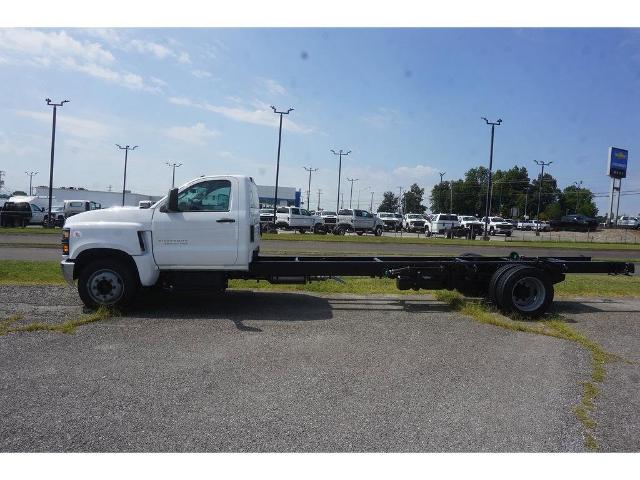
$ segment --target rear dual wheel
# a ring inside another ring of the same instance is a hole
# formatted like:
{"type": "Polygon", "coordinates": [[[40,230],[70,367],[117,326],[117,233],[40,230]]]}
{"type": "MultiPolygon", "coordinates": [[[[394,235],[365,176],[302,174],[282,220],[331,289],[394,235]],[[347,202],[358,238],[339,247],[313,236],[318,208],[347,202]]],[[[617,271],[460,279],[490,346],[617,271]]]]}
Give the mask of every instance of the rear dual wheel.
{"type": "Polygon", "coordinates": [[[516,313],[526,317],[533,318],[539,317],[549,309],[554,297],[554,287],[547,273],[543,270],[525,265],[504,265],[495,272],[489,284],[489,297],[503,313],[516,313]]]}

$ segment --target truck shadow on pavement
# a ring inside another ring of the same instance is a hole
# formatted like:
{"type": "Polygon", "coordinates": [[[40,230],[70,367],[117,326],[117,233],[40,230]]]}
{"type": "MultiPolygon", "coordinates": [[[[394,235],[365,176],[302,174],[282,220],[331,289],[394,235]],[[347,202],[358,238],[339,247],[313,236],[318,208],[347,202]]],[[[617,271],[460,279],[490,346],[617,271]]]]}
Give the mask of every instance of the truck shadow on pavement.
{"type": "Polygon", "coordinates": [[[264,292],[245,290],[229,290],[223,294],[147,291],[140,294],[134,305],[123,312],[127,316],[146,319],[168,318],[173,319],[194,319],[231,320],[239,331],[262,332],[260,328],[245,325],[243,322],[252,320],[287,322],[302,322],[332,319],[334,310],[370,311],[441,312],[451,312],[450,307],[430,299],[420,300],[409,300],[379,297],[371,298],[324,297],[302,293],[264,292]]]}
{"type": "Polygon", "coordinates": [[[556,300],[553,304],[553,313],[579,314],[600,313],[640,313],[640,303],[635,303],[635,307],[623,301],[606,299],[577,299],[573,300],[556,300]]]}

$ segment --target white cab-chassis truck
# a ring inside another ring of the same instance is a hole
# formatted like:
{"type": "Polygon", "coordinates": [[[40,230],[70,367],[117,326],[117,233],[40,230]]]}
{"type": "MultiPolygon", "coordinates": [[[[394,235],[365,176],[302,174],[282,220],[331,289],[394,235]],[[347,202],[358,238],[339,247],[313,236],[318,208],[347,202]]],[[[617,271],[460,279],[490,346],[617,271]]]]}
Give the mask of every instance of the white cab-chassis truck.
{"type": "Polygon", "coordinates": [[[89,307],[106,306],[124,307],[133,302],[139,289],[152,287],[173,290],[225,291],[229,279],[256,279],[278,284],[300,284],[342,276],[394,277],[398,289],[457,289],[464,294],[485,295],[505,312],[514,311],[529,317],[539,316],[548,309],[553,299],[553,285],[563,280],[567,273],[632,274],[634,269],[633,263],[592,261],[587,257],[521,257],[514,253],[507,257],[490,257],[468,254],[456,257],[270,256],[260,255],[260,216],[257,187],[251,177],[236,175],[217,175],[197,178],[179,188],[171,189],[168,195],[149,208],[117,207],[80,213],[66,220],[63,230],[61,268],[66,281],[77,288],[82,301],[89,307]]]}

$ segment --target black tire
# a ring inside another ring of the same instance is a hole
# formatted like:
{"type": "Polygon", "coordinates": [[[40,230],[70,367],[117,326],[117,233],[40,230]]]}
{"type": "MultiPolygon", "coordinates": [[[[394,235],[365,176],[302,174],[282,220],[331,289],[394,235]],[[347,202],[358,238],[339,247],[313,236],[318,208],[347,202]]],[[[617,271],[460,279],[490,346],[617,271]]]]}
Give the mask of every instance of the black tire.
{"type": "Polygon", "coordinates": [[[325,234],[326,232],[324,228],[321,224],[315,224],[313,228],[313,233],[316,234],[325,234]]]}
{"type": "Polygon", "coordinates": [[[356,231],[356,234],[359,236],[361,236],[365,233],[362,231],[356,231]]]}
{"type": "Polygon", "coordinates": [[[139,280],[137,274],[128,264],[117,258],[103,258],[91,262],[84,267],[78,277],[78,292],[81,299],[88,308],[95,308],[102,306],[121,308],[130,305],[133,301],[139,288],[139,280]]]}
{"type": "Polygon", "coordinates": [[[374,230],[374,235],[378,237],[383,235],[383,230],[381,226],[376,226],[374,230]]]}
{"type": "Polygon", "coordinates": [[[305,234],[306,232],[306,230],[302,228],[298,230],[300,234],[305,234]]]}
{"type": "Polygon", "coordinates": [[[500,267],[495,271],[490,280],[489,283],[487,296],[488,300],[495,304],[498,307],[500,307],[501,298],[497,295],[498,287],[498,283],[507,271],[519,265],[505,264],[500,267]]]}
{"type": "Polygon", "coordinates": [[[544,314],[549,308],[553,301],[554,295],[553,283],[546,272],[538,268],[521,265],[517,268],[513,268],[506,272],[498,282],[496,296],[500,296],[500,309],[505,313],[516,313],[529,318],[536,318],[544,314]]]}
{"type": "Polygon", "coordinates": [[[505,235],[507,237],[511,237],[511,232],[506,232],[505,235]]]}
{"type": "Polygon", "coordinates": [[[334,235],[345,235],[346,231],[345,227],[340,226],[336,226],[333,231],[334,235]]]}

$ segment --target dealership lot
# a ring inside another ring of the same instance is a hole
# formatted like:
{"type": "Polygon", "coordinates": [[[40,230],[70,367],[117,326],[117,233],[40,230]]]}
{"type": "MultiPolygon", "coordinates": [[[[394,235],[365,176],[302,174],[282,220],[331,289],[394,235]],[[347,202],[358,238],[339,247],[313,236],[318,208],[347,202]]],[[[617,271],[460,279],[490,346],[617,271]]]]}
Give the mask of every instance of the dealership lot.
{"type": "MultiPolygon", "coordinates": [[[[582,429],[573,412],[590,371],[590,356],[576,344],[548,337],[515,332],[475,322],[427,296],[358,296],[232,291],[221,297],[148,295],[128,314],[80,327],[75,334],[32,332],[0,336],[0,354],[3,360],[0,387],[0,451],[580,451],[585,448],[582,429]]],[[[585,299],[559,302],[556,308],[573,327],[633,363],[609,363],[597,406],[597,437],[601,450],[636,451],[640,448],[640,369],[640,300],[585,299]]],[[[22,313],[22,322],[58,322],[83,311],[73,290],[65,287],[30,287],[0,286],[2,317],[22,313]]]]}

